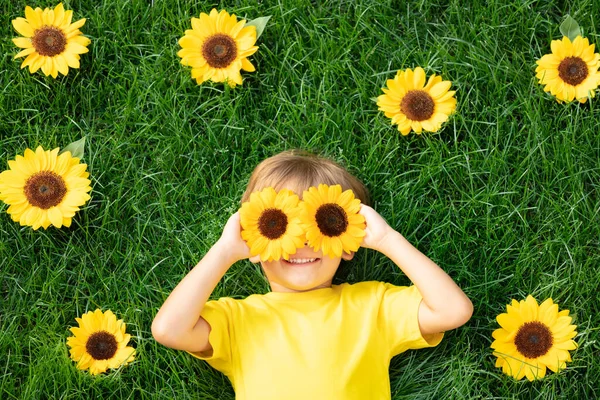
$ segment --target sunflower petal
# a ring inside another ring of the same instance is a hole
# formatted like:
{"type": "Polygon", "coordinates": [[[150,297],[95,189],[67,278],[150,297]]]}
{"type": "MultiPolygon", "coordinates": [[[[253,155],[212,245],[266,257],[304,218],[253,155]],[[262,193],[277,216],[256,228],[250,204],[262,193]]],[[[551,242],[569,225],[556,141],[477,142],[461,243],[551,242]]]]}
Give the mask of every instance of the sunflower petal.
{"type": "Polygon", "coordinates": [[[13,20],[12,19],[12,24],[14,28],[18,33],[27,38],[29,38],[33,36],[34,32],[34,30],[27,20],[23,18],[20,17],[13,20]]]}
{"type": "Polygon", "coordinates": [[[253,72],[256,70],[254,66],[247,58],[243,58],[242,61],[242,69],[247,72],[253,72]]]}
{"type": "Polygon", "coordinates": [[[415,89],[422,89],[425,85],[426,77],[423,68],[419,67],[417,67],[414,71],[413,80],[413,84],[415,89]]]}
{"type": "Polygon", "coordinates": [[[35,49],[32,47],[28,48],[27,48],[21,51],[14,56],[15,59],[23,57],[28,56],[33,53],[35,53],[35,49]]]}

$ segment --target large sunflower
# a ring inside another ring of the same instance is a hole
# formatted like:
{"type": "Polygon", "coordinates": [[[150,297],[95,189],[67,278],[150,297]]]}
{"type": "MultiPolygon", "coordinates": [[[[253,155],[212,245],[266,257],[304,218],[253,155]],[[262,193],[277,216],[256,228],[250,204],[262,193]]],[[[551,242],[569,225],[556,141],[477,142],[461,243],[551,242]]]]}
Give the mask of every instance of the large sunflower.
{"type": "Polygon", "coordinates": [[[126,333],[126,325],[122,320],[118,320],[112,311],[108,310],[104,313],[99,309],[83,314],[81,318],[75,318],[80,326],[69,328],[74,335],[67,339],[67,344],[70,348],[70,358],[77,363],[77,367],[82,370],[89,369],[90,374],[94,375],[104,372],[109,368],[117,368],[134,360],[135,350],[127,345],[131,336],[126,333]]]}
{"type": "Polygon", "coordinates": [[[243,203],[240,212],[240,220],[242,228],[241,235],[250,248],[252,256],[260,255],[262,261],[278,260],[282,257],[286,259],[304,244],[304,236],[299,217],[299,197],[291,191],[286,189],[276,192],[271,186],[259,192],[255,192],[251,194],[249,201],[243,203]]]}
{"type": "Polygon", "coordinates": [[[245,26],[246,20],[237,21],[236,15],[223,10],[218,13],[216,9],[212,9],[209,15],[201,13],[199,18],[191,18],[192,30],[185,30],[185,36],[180,39],[179,43],[182,48],[177,54],[182,58],[181,64],[192,67],[192,77],[200,84],[208,80],[215,82],[227,82],[232,88],[237,84],[242,84],[241,70],[252,72],[256,69],[247,58],[257,51],[258,47],[254,45],[256,41],[256,28],[252,26],[245,26]]]}
{"type": "Polygon", "coordinates": [[[572,43],[568,37],[563,37],[562,40],[552,40],[551,45],[552,53],[544,55],[541,59],[537,61],[536,76],[544,87],[544,91],[549,92],[556,97],[559,102],[564,101],[569,102],[575,100],[584,103],[595,95],[594,91],[598,86],[600,79],[598,71],[600,64],[600,55],[594,52],[594,44],[590,45],[588,39],[577,36],[572,43]]]}
{"type": "Polygon", "coordinates": [[[494,341],[490,347],[494,350],[493,354],[498,357],[495,367],[502,367],[503,372],[517,379],[521,379],[525,376],[528,380],[541,379],[546,375],[546,367],[555,372],[566,368],[566,363],[571,361],[569,350],[574,350],[578,346],[572,339],[577,334],[575,325],[571,325],[572,318],[568,316],[569,310],[558,311],[558,305],[553,303],[552,298],[545,300],[540,306],[530,294],[526,299],[519,302],[513,299],[511,305],[507,305],[507,312],[497,316],[497,320],[501,327],[493,332],[494,341]]]}
{"type": "Polygon", "coordinates": [[[41,68],[42,72],[47,76],[57,77],[59,72],[63,75],[67,75],[69,68],[80,68],[80,54],[87,53],[90,40],[82,35],[78,28],[82,27],[87,19],[81,19],[74,23],[71,22],[73,12],[69,10],[65,11],[60,2],[54,9],[33,9],[29,6],[25,7],[25,18],[16,18],[12,22],[14,28],[22,37],[12,39],[17,46],[24,49],[17,54],[14,59],[27,56],[21,65],[21,69],[29,66],[30,73],[34,73],[41,68]]]}
{"type": "Polygon", "coordinates": [[[392,125],[397,124],[402,135],[408,135],[411,130],[420,134],[422,130],[436,132],[454,111],[456,107],[455,91],[450,91],[451,81],[442,81],[442,77],[433,74],[426,83],[426,76],[424,71],[421,67],[417,67],[414,72],[410,69],[398,71],[396,77],[387,81],[387,88],[381,88],[385,94],[377,97],[377,104],[386,117],[391,118],[392,125]]]}
{"type": "Polygon", "coordinates": [[[347,190],[342,193],[342,189],[340,185],[329,186],[321,183],[318,188],[312,187],[303,193],[303,201],[301,205],[303,209],[302,220],[305,225],[307,242],[315,251],[323,250],[323,254],[332,258],[341,257],[343,252],[350,252],[358,250],[365,234],[365,219],[360,213],[360,200],[355,198],[352,190],[347,190]]]}
{"type": "Polygon", "coordinates": [[[59,155],[59,149],[44,150],[40,145],[35,152],[30,149],[25,150],[24,156],[17,155],[15,160],[8,161],[10,169],[0,173],[0,199],[10,206],[7,211],[14,221],[18,221],[22,225],[32,226],[35,231],[41,226],[45,229],[52,225],[58,228],[71,225],[72,218],[79,209],[91,197],[88,193],[91,189],[86,164],[81,164],[79,158],[72,157],[69,150],[59,155]]]}

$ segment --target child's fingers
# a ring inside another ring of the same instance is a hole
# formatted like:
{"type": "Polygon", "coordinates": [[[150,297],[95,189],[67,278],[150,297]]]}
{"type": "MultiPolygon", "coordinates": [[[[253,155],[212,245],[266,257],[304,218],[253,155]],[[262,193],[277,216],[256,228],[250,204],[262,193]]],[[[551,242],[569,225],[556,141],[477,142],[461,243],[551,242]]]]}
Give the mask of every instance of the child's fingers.
{"type": "Polygon", "coordinates": [[[359,214],[362,214],[367,210],[372,208],[362,203],[360,203],[360,207],[359,214]]]}
{"type": "Polygon", "coordinates": [[[361,205],[361,209],[359,210],[359,214],[363,216],[365,219],[366,225],[368,226],[370,221],[372,223],[376,221],[379,216],[379,214],[372,208],[366,205],[362,204],[361,205]]]}

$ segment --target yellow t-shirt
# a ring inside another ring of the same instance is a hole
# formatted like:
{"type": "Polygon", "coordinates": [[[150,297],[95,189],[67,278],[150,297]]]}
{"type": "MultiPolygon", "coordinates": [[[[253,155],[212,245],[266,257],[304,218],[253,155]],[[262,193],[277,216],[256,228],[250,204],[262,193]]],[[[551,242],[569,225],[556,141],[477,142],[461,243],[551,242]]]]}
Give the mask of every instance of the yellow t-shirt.
{"type": "Polygon", "coordinates": [[[227,298],[207,302],[201,314],[211,326],[209,338],[213,351],[211,356],[195,353],[196,357],[203,359],[230,379],[238,400],[365,400],[390,399],[389,364],[392,357],[407,350],[435,346],[441,341],[443,334],[433,335],[425,341],[418,326],[418,310],[422,297],[416,287],[400,287],[380,282],[362,282],[355,284],[343,284],[301,293],[272,292],[262,295],[252,295],[242,300],[227,298]]]}

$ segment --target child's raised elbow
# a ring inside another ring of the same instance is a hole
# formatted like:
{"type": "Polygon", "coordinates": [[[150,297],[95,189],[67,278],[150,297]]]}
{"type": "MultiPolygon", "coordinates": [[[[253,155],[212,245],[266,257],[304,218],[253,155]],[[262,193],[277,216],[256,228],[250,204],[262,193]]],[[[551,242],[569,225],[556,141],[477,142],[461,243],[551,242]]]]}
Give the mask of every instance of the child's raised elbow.
{"type": "Polygon", "coordinates": [[[454,322],[457,328],[465,324],[469,321],[473,314],[474,308],[472,303],[470,299],[465,296],[463,300],[460,304],[456,305],[454,317],[454,322]]]}
{"type": "Polygon", "coordinates": [[[164,323],[160,318],[155,318],[152,323],[151,330],[153,336],[156,341],[161,344],[168,347],[172,347],[172,329],[169,328],[168,324],[164,323]]]}
{"type": "Polygon", "coordinates": [[[153,321],[151,328],[152,335],[157,342],[167,347],[179,350],[184,350],[194,352],[205,351],[211,349],[209,339],[210,325],[201,317],[193,328],[188,328],[183,325],[175,323],[168,318],[162,318],[158,315],[153,321]]]}

